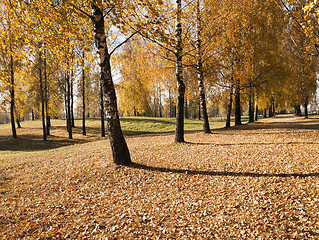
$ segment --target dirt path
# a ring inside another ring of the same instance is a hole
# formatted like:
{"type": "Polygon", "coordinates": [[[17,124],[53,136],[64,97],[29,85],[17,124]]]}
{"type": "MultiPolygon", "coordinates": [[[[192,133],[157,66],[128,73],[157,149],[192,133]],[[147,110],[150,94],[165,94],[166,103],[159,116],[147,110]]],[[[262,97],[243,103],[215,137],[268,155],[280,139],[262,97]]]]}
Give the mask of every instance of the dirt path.
{"type": "Polygon", "coordinates": [[[47,151],[0,157],[0,235],[8,239],[65,238],[78,239],[82,238],[121,239],[257,239],[319,239],[319,118],[307,119],[285,115],[234,128],[213,130],[213,134],[187,133],[185,137],[186,143],[175,145],[173,134],[133,137],[127,139],[132,158],[136,164],[130,167],[117,167],[112,164],[109,146],[107,140],[63,147],[47,151]]]}

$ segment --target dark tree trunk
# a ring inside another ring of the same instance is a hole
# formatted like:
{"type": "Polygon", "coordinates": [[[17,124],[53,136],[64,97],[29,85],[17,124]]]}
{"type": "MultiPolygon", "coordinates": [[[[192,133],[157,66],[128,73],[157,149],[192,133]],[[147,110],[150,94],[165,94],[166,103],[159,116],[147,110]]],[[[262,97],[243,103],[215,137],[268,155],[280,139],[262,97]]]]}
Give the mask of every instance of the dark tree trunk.
{"type": "Polygon", "coordinates": [[[269,106],[269,117],[273,117],[274,115],[273,114],[273,110],[272,101],[269,106]]]}
{"type": "Polygon", "coordinates": [[[47,65],[46,56],[46,52],[44,52],[45,55],[43,64],[44,70],[44,92],[45,106],[45,110],[46,128],[46,135],[49,136],[50,134],[50,117],[48,113],[48,101],[49,103],[48,94],[49,96],[48,91],[47,74],[47,65]]]}
{"type": "Polygon", "coordinates": [[[258,119],[258,110],[259,112],[258,107],[258,98],[255,104],[255,121],[259,120],[258,119]]]}
{"type": "Polygon", "coordinates": [[[69,136],[69,139],[71,139],[73,138],[72,131],[72,127],[71,110],[71,90],[70,75],[71,74],[67,73],[66,78],[66,103],[67,121],[67,128],[69,136]]]}
{"type": "Polygon", "coordinates": [[[136,109],[135,105],[133,108],[133,112],[134,116],[137,116],[136,109]]]}
{"type": "Polygon", "coordinates": [[[271,102],[272,108],[272,116],[275,116],[275,102],[273,98],[271,102]]]}
{"type": "Polygon", "coordinates": [[[13,61],[13,57],[11,54],[10,59],[10,72],[11,78],[10,95],[10,112],[11,122],[12,134],[13,138],[17,138],[17,131],[16,133],[15,119],[14,113],[15,107],[15,100],[14,77],[13,61]]]}
{"type": "Polygon", "coordinates": [[[85,114],[86,107],[85,102],[85,68],[84,70],[85,64],[84,66],[85,60],[85,53],[83,49],[83,57],[82,55],[83,60],[82,75],[82,134],[85,135],[86,135],[85,114]]]}
{"type": "Polygon", "coordinates": [[[305,113],[305,118],[308,118],[308,107],[307,109],[308,104],[306,103],[305,102],[304,107],[305,111],[304,109],[305,113]]]}
{"type": "Polygon", "coordinates": [[[300,105],[295,105],[295,111],[297,116],[301,116],[301,109],[300,105]]]}
{"type": "Polygon", "coordinates": [[[40,87],[41,105],[42,122],[43,136],[43,140],[46,141],[47,139],[47,135],[45,119],[45,102],[44,89],[43,82],[42,65],[42,56],[40,51],[39,54],[39,77],[40,87]]]}
{"type": "Polygon", "coordinates": [[[101,81],[100,86],[100,107],[101,123],[101,137],[105,137],[105,121],[104,117],[105,113],[104,108],[104,97],[102,83],[101,81]]]}
{"type": "Polygon", "coordinates": [[[176,69],[177,89],[178,91],[177,96],[176,119],[175,142],[184,142],[184,101],[185,89],[185,85],[183,81],[183,76],[182,55],[183,51],[182,40],[182,34],[181,15],[182,11],[181,4],[181,0],[176,0],[177,6],[176,23],[177,21],[176,32],[176,53],[175,51],[176,59],[176,69]]]}
{"type": "Polygon", "coordinates": [[[73,128],[75,127],[74,114],[74,99],[73,88],[73,84],[74,72],[72,71],[71,77],[72,77],[69,82],[70,84],[70,95],[71,99],[70,110],[71,121],[72,127],[73,128]]]}
{"type": "Polygon", "coordinates": [[[107,47],[106,42],[105,27],[104,22],[103,11],[101,11],[99,7],[94,4],[92,4],[94,29],[96,45],[99,53],[100,58],[101,76],[101,80],[104,93],[106,100],[107,121],[110,144],[112,149],[113,155],[113,163],[120,165],[127,165],[131,163],[130,154],[124,137],[121,129],[118,112],[117,105],[116,95],[113,82],[111,73],[110,58],[107,47]]]}
{"type": "Polygon", "coordinates": [[[161,91],[159,88],[159,117],[163,118],[161,117],[163,117],[162,112],[162,102],[161,91]]]}
{"type": "Polygon", "coordinates": [[[249,123],[255,122],[254,121],[254,97],[252,96],[252,92],[250,95],[249,102],[249,123]]]}
{"type": "Polygon", "coordinates": [[[235,86],[235,126],[243,124],[241,122],[241,110],[240,93],[240,84],[239,80],[237,80],[237,84],[235,86]]]}
{"type": "Polygon", "coordinates": [[[229,96],[227,108],[226,126],[226,128],[229,128],[231,124],[231,117],[232,107],[233,91],[232,87],[230,87],[229,92],[229,96]]]}
{"type": "Polygon", "coordinates": [[[267,118],[267,110],[265,108],[263,111],[263,118],[267,118]]]}
{"type": "Polygon", "coordinates": [[[17,127],[20,128],[21,128],[21,124],[19,123],[21,123],[20,116],[19,114],[16,119],[17,127]]]}
{"type": "Polygon", "coordinates": [[[31,114],[31,118],[33,122],[35,119],[34,110],[32,108],[31,114]]]}
{"type": "Polygon", "coordinates": [[[210,129],[208,116],[206,104],[206,100],[204,84],[204,79],[202,63],[202,44],[201,46],[202,40],[202,32],[201,34],[202,28],[202,23],[200,9],[200,2],[201,1],[197,0],[197,19],[196,23],[197,27],[197,77],[199,89],[199,98],[200,102],[199,106],[199,119],[201,119],[201,114],[203,118],[203,129],[204,133],[211,133],[210,129]]]}

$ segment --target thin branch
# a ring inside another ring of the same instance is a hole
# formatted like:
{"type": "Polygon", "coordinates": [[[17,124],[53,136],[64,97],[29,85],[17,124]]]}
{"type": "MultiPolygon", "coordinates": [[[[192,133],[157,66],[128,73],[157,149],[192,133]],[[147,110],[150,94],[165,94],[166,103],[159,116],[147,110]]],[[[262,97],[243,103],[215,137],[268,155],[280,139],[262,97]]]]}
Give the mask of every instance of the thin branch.
{"type": "Polygon", "coordinates": [[[109,55],[111,56],[115,51],[115,50],[119,48],[126,43],[135,35],[140,31],[138,30],[134,32],[127,38],[127,39],[118,45],[111,51],[109,55]]]}

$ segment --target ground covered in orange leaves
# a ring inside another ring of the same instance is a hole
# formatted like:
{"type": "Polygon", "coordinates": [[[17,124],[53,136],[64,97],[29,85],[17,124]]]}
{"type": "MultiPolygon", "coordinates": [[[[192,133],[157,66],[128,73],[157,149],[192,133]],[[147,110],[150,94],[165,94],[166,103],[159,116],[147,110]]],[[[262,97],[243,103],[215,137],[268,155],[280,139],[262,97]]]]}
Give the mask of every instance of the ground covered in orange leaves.
{"type": "Polygon", "coordinates": [[[57,147],[49,150],[22,152],[14,149],[8,153],[1,151],[0,162],[0,237],[4,239],[55,239],[59,238],[84,239],[206,239],[210,238],[229,239],[319,239],[319,118],[310,119],[298,118],[288,115],[260,121],[256,123],[229,129],[216,129],[210,135],[192,131],[184,135],[186,143],[176,144],[172,133],[128,137],[127,140],[134,166],[120,167],[113,164],[108,139],[57,147]]]}

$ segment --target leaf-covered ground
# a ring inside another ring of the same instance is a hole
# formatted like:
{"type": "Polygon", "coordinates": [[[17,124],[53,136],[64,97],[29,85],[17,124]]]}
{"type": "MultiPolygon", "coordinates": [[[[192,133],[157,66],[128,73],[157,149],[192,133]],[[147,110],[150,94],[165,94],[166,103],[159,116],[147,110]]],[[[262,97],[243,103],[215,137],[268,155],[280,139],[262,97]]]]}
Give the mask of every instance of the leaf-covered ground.
{"type": "Polygon", "coordinates": [[[283,116],[227,130],[223,129],[215,130],[210,135],[201,133],[187,133],[185,137],[186,143],[175,144],[173,134],[161,134],[154,136],[137,136],[127,138],[132,159],[136,164],[129,167],[119,167],[112,164],[108,140],[103,140],[61,147],[45,151],[25,152],[0,156],[0,237],[6,239],[55,239],[60,238],[85,239],[213,239],[319,239],[319,118],[308,119],[283,116]]]}

